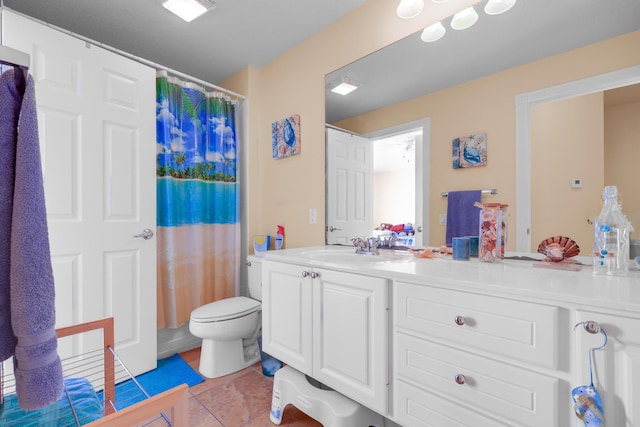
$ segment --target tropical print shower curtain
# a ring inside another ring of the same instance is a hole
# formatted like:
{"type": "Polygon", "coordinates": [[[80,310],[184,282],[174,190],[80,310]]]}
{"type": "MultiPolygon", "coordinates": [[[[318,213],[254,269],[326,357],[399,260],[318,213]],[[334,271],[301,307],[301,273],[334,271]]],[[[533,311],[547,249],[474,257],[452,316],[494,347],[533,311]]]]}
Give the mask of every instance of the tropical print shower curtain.
{"type": "Polygon", "coordinates": [[[204,304],[236,295],[238,290],[240,250],[239,196],[236,174],[237,134],[236,128],[237,118],[236,103],[220,92],[205,92],[199,86],[181,81],[160,71],[156,79],[157,108],[157,162],[158,328],[176,328],[188,321],[192,310],[204,304]]]}

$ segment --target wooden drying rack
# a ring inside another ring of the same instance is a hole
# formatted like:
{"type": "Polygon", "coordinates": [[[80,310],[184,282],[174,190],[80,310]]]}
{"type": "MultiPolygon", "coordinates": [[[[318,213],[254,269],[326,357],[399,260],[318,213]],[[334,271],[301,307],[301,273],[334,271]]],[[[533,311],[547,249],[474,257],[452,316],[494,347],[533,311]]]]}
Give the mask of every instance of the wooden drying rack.
{"type": "MultiPolygon", "coordinates": [[[[165,415],[165,420],[175,427],[188,427],[188,386],[184,383],[162,393],[148,398],[118,411],[115,408],[116,395],[115,386],[114,326],[113,317],[56,329],[57,337],[61,338],[84,333],[91,331],[102,329],[103,333],[103,347],[104,391],[103,407],[104,411],[101,418],[84,425],[93,427],[104,426],[112,426],[135,425],[160,414],[165,415]]],[[[4,378],[0,377],[0,387],[4,378]]]]}

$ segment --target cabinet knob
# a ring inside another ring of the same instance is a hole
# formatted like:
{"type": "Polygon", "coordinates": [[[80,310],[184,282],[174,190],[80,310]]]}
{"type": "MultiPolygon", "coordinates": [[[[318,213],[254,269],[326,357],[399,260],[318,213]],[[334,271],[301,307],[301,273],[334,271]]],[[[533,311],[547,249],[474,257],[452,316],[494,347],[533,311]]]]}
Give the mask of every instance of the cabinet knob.
{"type": "Polygon", "coordinates": [[[456,383],[461,385],[464,384],[465,384],[466,380],[465,376],[462,374],[456,374],[454,378],[456,383]]]}
{"type": "Polygon", "coordinates": [[[588,332],[592,334],[596,334],[600,332],[601,331],[601,327],[600,326],[597,322],[593,321],[585,321],[583,327],[586,332],[588,332]]]}
{"type": "Polygon", "coordinates": [[[302,273],[302,277],[304,278],[308,277],[309,273],[308,271],[303,271],[302,273]]]}
{"type": "Polygon", "coordinates": [[[247,261],[245,264],[246,266],[251,267],[251,265],[252,265],[250,261],[247,261]]]}
{"type": "Polygon", "coordinates": [[[465,318],[462,316],[456,316],[454,320],[457,325],[461,326],[465,324],[465,318]]]}
{"type": "Polygon", "coordinates": [[[321,276],[320,275],[320,274],[316,272],[312,272],[311,275],[312,278],[315,279],[321,276]]]}

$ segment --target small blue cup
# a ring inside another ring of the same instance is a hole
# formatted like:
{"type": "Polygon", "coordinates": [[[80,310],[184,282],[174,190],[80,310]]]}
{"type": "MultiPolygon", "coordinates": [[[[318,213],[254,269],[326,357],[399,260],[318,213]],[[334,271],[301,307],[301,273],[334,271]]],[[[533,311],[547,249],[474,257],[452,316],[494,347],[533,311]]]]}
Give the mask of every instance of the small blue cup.
{"type": "Polygon", "coordinates": [[[480,236],[464,236],[468,238],[469,238],[470,248],[470,257],[478,257],[479,237],[480,236]]]}
{"type": "Polygon", "coordinates": [[[470,260],[470,239],[467,237],[454,237],[452,240],[452,254],[454,260],[470,260]]]}

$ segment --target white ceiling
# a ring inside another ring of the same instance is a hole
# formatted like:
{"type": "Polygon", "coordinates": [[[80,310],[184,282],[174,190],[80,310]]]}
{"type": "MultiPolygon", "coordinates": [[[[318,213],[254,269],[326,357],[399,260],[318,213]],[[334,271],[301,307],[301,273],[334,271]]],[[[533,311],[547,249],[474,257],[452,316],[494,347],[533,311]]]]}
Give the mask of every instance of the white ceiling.
{"type": "Polygon", "coordinates": [[[216,8],[188,24],[162,7],[161,0],[0,0],[1,4],[13,10],[110,46],[214,84],[218,84],[248,66],[259,68],[329,25],[364,2],[366,0],[215,0],[216,8]]]}

